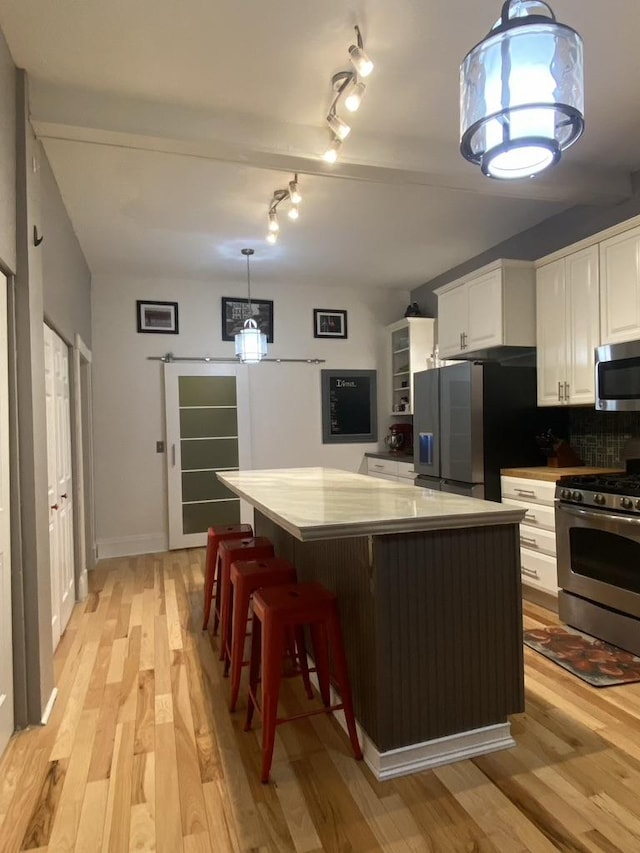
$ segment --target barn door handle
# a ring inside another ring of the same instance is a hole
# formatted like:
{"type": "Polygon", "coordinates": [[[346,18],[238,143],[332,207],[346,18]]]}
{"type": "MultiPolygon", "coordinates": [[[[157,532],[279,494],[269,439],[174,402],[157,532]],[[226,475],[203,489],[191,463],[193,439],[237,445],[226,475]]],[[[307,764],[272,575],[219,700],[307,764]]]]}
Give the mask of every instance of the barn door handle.
{"type": "Polygon", "coordinates": [[[43,241],[44,237],[38,235],[38,231],[37,226],[33,225],[33,238],[34,246],[38,247],[43,241]]]}
{"type": "Polygon", "coordinates": [[[176,443],[172,444],[172,467],[175,467],[176,463],[176,451],[175,444],[176,443]]]}
{"type": "Polygon", "coordinates": [[[51,505],[50,509],[54,510],[58,510],[59,506],[56,502],[54,505],[51,505]]]}

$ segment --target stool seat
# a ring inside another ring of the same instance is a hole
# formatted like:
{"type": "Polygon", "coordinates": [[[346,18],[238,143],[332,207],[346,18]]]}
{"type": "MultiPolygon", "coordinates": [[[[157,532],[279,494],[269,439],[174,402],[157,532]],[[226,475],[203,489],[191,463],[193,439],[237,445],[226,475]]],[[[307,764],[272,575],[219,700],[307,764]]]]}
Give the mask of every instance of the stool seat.
{"type": "Polygon", "coordinates": [[[232,563],[230,569],[230,581],[232,597],[232,632],[230,654],[230,677],[231,683],[230,710],[234,712],[239,692],[242,666],[249,661],[243,661],[246,630],[251,595],[259,589],[277,585],[294,583],[297,579],[295,567],[286,559],[275,557],[261,560],[240,560],[232,563]]]}
{"type": "Polygon", "coordinates": [[[358,741],[348,672],[335,594],[319,583],[311,582],[299,584],[286,584],[260,589],[253,595],[253,618],[248,703],[245,730],[250,729],[255,708],[262,713],[262,762],[261,779],[264,784],[268,781],[273,754],[276,726],[293,719],[343,709],[353,753],[357,760],[362,758],[362,752],[358,741]],[[293,717],[278,718],[277,710],[282,671],[282,660],[288,632],[301,630],[304,625],[309,627],[317,676],[324,708],[301,713],[293,717]],[[333,659],[336,680],[341,703],[330,705],[330,651],[333,659]],[[262,673],[260,704],[257,699],[261,667],[262,673]]]}
{"type": "Polygon", "coordinates": [[[220,613],[218,598],[217,568],[218,560],[218,543],[224,539],[241,538],[254,535],[251,524],[244,523],[234,525],[215,525],[208,528],[205,564],[204,601],[203,612],[203,630],[207,629],[210,616],[212,599],[215,599],[214,614],[214,634],[217,633],[220,613]]]}
{"type": "Polygon", "coordinates": [[[249,537],[221,540],[218,546],[218,598],[220,610],[220,650],[219,659],[225,662],[224,675],[228,674],[230,659],[228,652],[230,647],[232,627],[230,569],[232,563],[239,560],[263,559],[275,556],[273,545],[267,537],[249,537]]]}

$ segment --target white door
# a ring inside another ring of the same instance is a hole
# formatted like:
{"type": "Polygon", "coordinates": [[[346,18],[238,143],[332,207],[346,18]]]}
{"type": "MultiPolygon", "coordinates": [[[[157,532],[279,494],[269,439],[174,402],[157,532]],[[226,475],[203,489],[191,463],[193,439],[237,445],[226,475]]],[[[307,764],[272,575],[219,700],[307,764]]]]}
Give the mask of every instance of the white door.
{"type": "Polygon", "coordinates": [[[633,340],[640,338],[640,227],[600,243],[600,263],[601,341],[602,345],[633,340]]]}
{"type": "Polygon", "coordinates": [[[467,335],[464,341],[464,349],[472,352],[478,350],[504,344],[503,323],[502,270],[498,269],[479,277],[468,282],[466,286],[468,295],[468,314],[467,335]]]}
{"type": "Polygon", "coordinates": [[[566,269],[568,363],[567,379],[569,403],[574,404],[595,404],[595,359],[594,350],[599,344],[600,325],[599,320],[599,267],[598,248],[594,246],[568,256],[565,261],[566,269]]]}
{"type": "Polygon", "coordinates": [[[10,514],[9,438],[8,397],[8,348],[7,325],[7,281],[4,275],[0,273],[0,752],[1,754],[14,729],[13,704],[13,675],[11,584],[10,514]]]}
{"type": "Polygon", "coordinates": [[[240,365],[164,364],[167,442],[169,538],[169,549],[204,546],[208,527],[215,524],[229,524],[252,521],[252,510],[221,484],[215,471],[246,469],[251,467],[250,433],[250,416],[247,367],[240,365]]]}
{"type": "Polygon", "coordinates": [[[75,599],[74,565],[71,434],[70,429],[69,357],[67,344],[48,326],[44,325],[45,361],[45,379],[47,431],[49,527],[50,541],[52,613],[52,635],[55,649],[70,618],[75,599]]]}
{"type": "Polygon", "coordinates": [[[538,269],[536,275],[536,300],[537,368],[537,393],[539,406],[559,406],[563,400],[566,377],[567,348],[566,329],[565,260],[561,259],[538,269]]]}

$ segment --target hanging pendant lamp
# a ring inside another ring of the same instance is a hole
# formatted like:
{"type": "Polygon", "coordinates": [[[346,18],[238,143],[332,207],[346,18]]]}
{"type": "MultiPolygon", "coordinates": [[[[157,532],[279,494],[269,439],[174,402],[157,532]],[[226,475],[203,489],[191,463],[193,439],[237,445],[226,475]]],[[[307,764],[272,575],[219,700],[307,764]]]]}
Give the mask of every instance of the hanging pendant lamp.
{"type": "Polygon", "coordinates": [[[254,254],[254,249],[245,248],[240,251],[247,258],[248,304],[249,317],[245,320],[243,329],[235,335],[235,354],[242,363],[259,363],[267,354],[267,339],[265,334],[261,332],[252,316],[252,310],[250,286],[250,256],[254,254]]]}
{"type": "Polygon", "coordinates": [[[460,68],[460,101],[461,153],[467,160],[480,165],[484,175],[500,179],[530,177],[559,161],[562,152],[580,137],[584,129],[583,45],[580,35],[568,26],[558,23],[549,5],[541,0],[505,0],[500,18],[486,37],[467,54],[460,68]]]}

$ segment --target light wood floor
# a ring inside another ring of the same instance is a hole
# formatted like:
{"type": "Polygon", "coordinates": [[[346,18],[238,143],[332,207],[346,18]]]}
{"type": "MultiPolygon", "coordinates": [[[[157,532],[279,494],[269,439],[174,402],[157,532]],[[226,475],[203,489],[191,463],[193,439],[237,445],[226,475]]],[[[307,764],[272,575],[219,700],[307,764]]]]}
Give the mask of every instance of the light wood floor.
{"type": "MultiPolygon", "coordinates": [[[[103,562],[92,576],[89,601],[77,606],[55,657],[59,696],[49,724],[14,736],[0,764],[0,851],[168,851],[174,853],[245,851],[476,851],[621,851],[640,852],[640,684],[596,690],[526,649],[527,711],[512,719],[517,748],[379,784],[364,765],[351,759],[346,738],[333,720],[321,716],[280,727],[270,785],[259,784],[259,733],[242,732],[244,703],[234,716],[226,710],[227,687],[211,639],[200,631],[203,550],[103,562]]],[[[556,621],[549,612],[527,604],[526,624],[532,626],[556,621]]],[[[298,690],[288,681],[284,699],[289,709],[298,705],[298,690]]]]}

